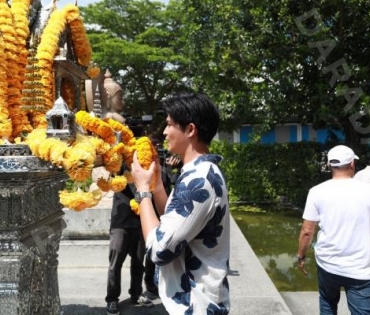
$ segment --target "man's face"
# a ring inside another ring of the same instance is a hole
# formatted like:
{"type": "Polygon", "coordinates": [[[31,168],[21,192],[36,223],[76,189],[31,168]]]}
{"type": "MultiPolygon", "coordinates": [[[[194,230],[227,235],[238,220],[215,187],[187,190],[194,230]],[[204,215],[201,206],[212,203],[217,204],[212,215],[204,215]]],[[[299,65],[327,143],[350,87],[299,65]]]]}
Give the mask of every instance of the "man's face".
{"type": "Polygon", "coordinates": [[[169,116],[168,115],[166,121],[167,125],[163,132],[167,141],[168,149],[168,151],[172,153],[173,154],[179,154],[181,157],[186,150],[188,143],[189,140],[187,136],[186,132],[182,131],[179,125],[173,121],[171,117],[169,116]]]}

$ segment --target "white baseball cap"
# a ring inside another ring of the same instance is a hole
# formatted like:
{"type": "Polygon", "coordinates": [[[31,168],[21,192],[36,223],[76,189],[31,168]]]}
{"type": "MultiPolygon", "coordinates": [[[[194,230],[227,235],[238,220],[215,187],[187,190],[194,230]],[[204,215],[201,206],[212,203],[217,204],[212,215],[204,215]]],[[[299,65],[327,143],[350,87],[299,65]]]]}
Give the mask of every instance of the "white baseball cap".
{"type": "Polygon", "coordinates": [[[338,145],[331,149],[328,153],[328,164],[334,167],[342,166],[345,165],[349,164],[355,159],[359,159],[359,158],[354,152],[352,149],[346,146],[342,145],[338,145]]]}

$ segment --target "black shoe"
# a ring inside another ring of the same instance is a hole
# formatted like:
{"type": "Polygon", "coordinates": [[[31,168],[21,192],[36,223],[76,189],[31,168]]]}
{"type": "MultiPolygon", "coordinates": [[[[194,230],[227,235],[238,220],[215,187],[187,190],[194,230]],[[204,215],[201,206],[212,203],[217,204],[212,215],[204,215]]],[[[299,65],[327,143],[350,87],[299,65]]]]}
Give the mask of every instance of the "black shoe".
{"type": "Polygon", "coordinates": [[[155,292],[147,290],[143,293],[143,297],[144,296],[151,300],[154,300],[159,298],[158,290],[153,291],[155,292]]]}
{"type": "Polygon", "coordinates": [[[107,303],[106,314],[109,315],[119,315],[119,313],[118,302],[116,301],[112,301],[114,302],[109,302],[107,303]]]}
{"type": "Polygon", "coordinates": [[[137,306],[145,307],[146,308],[150,308],[154,306],[154,305],[151,300],[146,297],[143,295],[142,295],[138,297],[131,297],[131,303],[137,306]]]}

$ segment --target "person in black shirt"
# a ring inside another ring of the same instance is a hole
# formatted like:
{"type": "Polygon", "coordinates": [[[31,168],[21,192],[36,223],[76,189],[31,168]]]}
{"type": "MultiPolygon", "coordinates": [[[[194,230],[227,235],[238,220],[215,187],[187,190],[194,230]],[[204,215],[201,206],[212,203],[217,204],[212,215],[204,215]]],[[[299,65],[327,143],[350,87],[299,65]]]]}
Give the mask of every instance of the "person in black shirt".
{"type": "Polygon", "coordinates": [[[142,295],[142,285],[144,270],[145,243],[143,237],[141,228],[140,217],[131,210],[130,204],[130,200],[134,198],[135,189],[134,185],[128,185],[122,192],[114,193],[113,200],[113,204],[111,216],[110,233],[109,263],[108,278],[106,302],[107,302],[107,315],[119,315],[119,309],[118,303],[121,292],[121,268],[128,254],[131,258],[130,273],[131,278],[130,283],[129,293],[131,297],[131,303],[145,307],[152,307],[153,303],[149,299],[142,295]]]}

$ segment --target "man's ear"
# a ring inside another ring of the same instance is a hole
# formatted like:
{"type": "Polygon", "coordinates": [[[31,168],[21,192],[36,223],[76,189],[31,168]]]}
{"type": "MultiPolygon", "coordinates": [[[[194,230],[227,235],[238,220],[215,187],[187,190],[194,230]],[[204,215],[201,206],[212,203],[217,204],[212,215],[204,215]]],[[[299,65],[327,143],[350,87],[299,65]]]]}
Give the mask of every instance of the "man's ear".
{"type": "Polygon", "coordinates": [[[187,127],[188,138],[193,137],[196,135],[197,135],[197,131],[198,133],[196,125],[192,123],[190,123],[187,127]]]}

